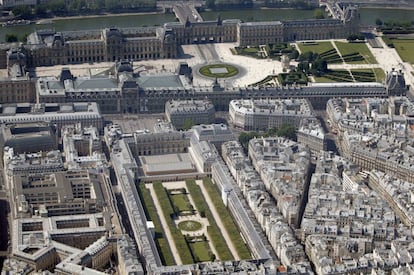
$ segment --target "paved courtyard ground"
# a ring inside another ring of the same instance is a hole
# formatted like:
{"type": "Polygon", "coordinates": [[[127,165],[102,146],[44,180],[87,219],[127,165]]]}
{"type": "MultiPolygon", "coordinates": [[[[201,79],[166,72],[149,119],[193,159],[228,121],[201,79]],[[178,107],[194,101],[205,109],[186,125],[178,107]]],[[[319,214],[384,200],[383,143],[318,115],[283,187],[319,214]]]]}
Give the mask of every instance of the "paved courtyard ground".
{"type": "MultiPolygon", "coordinates": [[[[214,79],[201,76],[196,70],[203,65],[221,62],[237,65],[241,70],[240,74],[231,78],[219,79],[220,85],[229,87],[238,86],[243,87],[259,81],[271,74],[277,74],[282,72],[282,66],[281,62],[269,59],[260,59],[232,54],[231,49],[238,45],[235,43],[219,43],[215,44],[207,44],[183,45],[180,58],[176,59],[144,60],[134,62],[134,70],[143,74],[154,74],[175,72],[179,62],[186,62],[195,70],[194,75],[193,84],[197,86],[212,86],[214,79]]],[[[381,39],[377,39],[381,42],[383,48],[373,48],[367,43],[368,47],[378,62],[378,64],[330,64],[328,68],[350,70],[355,69],[382,68],[384,72],[388,72],[393,68],[403,71],[406,77],[407,84],[414,88],[413,66],[409,63],[404,63],[401,59],[396,50],[388,47],[381,39]]],[[[36,68],[36,72],[37,76],[58,76],[62,67],[69,67],[75,76],[84,76],[98,73],[108,69],[115,64],[111,62],[106,63],[65,65],[64,66],[42,67],[36,68]]]]}
{"type": "MultiPolygon", "coordinates": [[[[199,67],[204,64],[210,64],[220,62],[233,64],[241,67],[243,72],[237,76],[229,79],[220,79],[219,82],[224,86],[245,86],[260,81],[270,74],[283,72],[281,62],[268,59],[256,59],[249,57],[233,55],[230,49],[235,47],[236,43],[222,43],[220,44],[211,44],[183,45],[182,48],[181,58],[175,59],[164,59],[154,60],[134,61],[134,70],[139,71],[143,74],[155,74],[172,72],[176,71],[179,62],[186,62],[192,67],[199,67]]],[[[98,73],[108,69],[115,64],[111,62],[103,62],[103,63],[67,65],[62,65],[50,67],[40,67],[36,68],[36,76],[57,76],[63,67],[69,67],[75,76],[86,76],[98,73]]],[[[197,86],[211,86],[215,80],[200,75],[194,71],[194,77],[193,84],[197,86]]]]}

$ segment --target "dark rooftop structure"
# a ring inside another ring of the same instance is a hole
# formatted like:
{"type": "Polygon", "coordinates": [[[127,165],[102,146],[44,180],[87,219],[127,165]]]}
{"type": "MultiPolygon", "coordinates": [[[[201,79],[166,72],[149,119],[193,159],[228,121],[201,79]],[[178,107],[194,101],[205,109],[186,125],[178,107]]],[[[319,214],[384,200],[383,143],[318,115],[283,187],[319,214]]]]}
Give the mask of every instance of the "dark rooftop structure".
{"type": "Polygon", "coordinates": [[[387,74],[386,80],[386,84],[388,93],[390,96],[395,95],[406,95],[406,93],[408,89],[405,80],[404,76],[401,70],[397,71],[393,68],[392,71],[387,74]]]}
{"type": "Polygon", "coordinates": [[[44,151],[51,151],[57,149],[57,143],[56,128],[52,124],[45,122],[30,122],[26,123],[4,124],[0,125],[0,144],[2,148],[7,147],[12,147],[15,153],[26,153],[44,151]]]}

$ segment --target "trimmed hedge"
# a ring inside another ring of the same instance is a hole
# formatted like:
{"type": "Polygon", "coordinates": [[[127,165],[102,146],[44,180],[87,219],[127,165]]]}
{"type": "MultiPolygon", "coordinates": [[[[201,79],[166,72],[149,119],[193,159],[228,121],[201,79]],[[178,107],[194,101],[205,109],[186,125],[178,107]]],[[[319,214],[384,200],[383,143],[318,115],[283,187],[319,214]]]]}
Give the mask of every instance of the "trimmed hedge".
{"type": "Polygon", "coordinates": [[[259,86],[263,86],[267,84],[269,82],[275,78],[277,78],[277,75],[268,75],[267,77],[255,83],[249,85],[249,86],[254,87],[259,86]]]}
{"type": "Polygon", "coordinates": [[[358,63],[361,64],[365,63],[374,64],[378,63],[367,46],[366,43],[356,43],[342,42],[336,41],[333,43],[335,43],[340,53],[344,58],[347,63],[352,62],[358,63]]]}
{"type": "Polygon", "coordinates": [[[352,77],[347,70],[330,70],[330,71],[324,74],[323,73],[323,77],[330,79],[334,81],[341,82],[351,82],[353,81],[352,77]]]}
{"type": "Polygon", "coordinates": [[[374,72],[362,71],[353,71],[351,70],[352,75],[353,75],[355,80],[357,81],[364,82],[374,82],[376,81],[376,77],[374,72]]]}
{"type": "Polygon", "coordinates": [[[206,65],[199,69],[199,73],[205,76],[215,78],[225,78],[234,76],[238,74],[239,72],[238,68],[229,64],[220,63],[216,64],[206,65]],[[213,68],[226,68],[228,72],[224,73],[213,73],[209,70],[213,68]]]}
{"type": "Polygon", "coordinates": [[[176,215],[171,205],[168,194],[161,182],[154,182],[153,185],[155,192],[161,207],[172,236],[173,238],[183,264],[190,264],[194,263],[194,260],[188,244],[181,232],[175,225],[173,218],[176,215]]]}
{"type": "Polygon", "coordinates": [[[284,73],[278,74],[278,80],[281,85],[288,85],[296,83],[297,84],[307,84],[308,82],[307,76],[304,73],[300,72],[291,72],[289,73],[284,73]]]}
{"type": "Polygon", "coordinates": [[[384,42],[385,43],[386,43],[388,47],[394,48],[394,45],[392,39],[386,36],[383,36],[381,37],[384,42]]]}
{"type": "Polygon", "coordinates": [[[155,242],[160,255],[160,257],[164,265],[174,265],[176,264],[167,241],[164,234],[161,223],[149,191],[145,186],[145,184],[138,184],[137,189],[141,199],[144,205],[144,209],[146,216],[147,220],[153,221],[155,229],[155,242]]]}
{"type": "Polygon", "coordinates": [[[286,43],[268,43],[265,48],[269,56],[279,56],[283,54],[291,54],[295,49],[291,46],[286,43]]]}
{"type": "MultiPolygon", "coordinates": [[[[228,232],[239,232],[239,230],[227,208],[225,206],[218,191],[216,186],[212,182],[210,178],[203,179],[203,184],[215,206],[216,210],[222,219],[221,220],[225,227],[228,232]]],[[[229,234],[232,242],[236,249],[238,254],[241,259],[251,259],[251,255],[248,248],[242,238],[240,234],[229,234]]]]}
{"type": "Polygon", "coordinates": [[[227,245],[225,240],[211,212],[206,202],[203,194],[199,186],[195,182],[195,180],[187,180],[186,185],[193,199],[197,209],[201,216],[205,216],[208,219],[210,226],[207,227],[207,231],[216,250],[219,255],[218,256],[220,260],[224,261],[231,260],[235,260],[230,250],[227,245]]]}
{"type": "Polygon", "coordinates": [[[324,52],[323,51],[320,55],[319,53],[319,57],[326,61],[328,63],[342,63],[342,59],[341,58],[338,54],[335,48],[334,48],[324,52]]]}

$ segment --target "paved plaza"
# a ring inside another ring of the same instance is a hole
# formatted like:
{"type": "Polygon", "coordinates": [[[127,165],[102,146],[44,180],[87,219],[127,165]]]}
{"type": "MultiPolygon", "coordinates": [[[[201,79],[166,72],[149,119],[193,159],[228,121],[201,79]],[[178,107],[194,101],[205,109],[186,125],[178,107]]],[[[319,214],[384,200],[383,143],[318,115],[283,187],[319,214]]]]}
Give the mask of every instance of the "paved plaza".
{"type": "Polygon", "coordinates": [[[112,114],[104,115],[105,120],[110,123],[119,125],[124,133],[132,133],[138,130],[149,130],[150,132],[154,132],[154,126],[158,123],[165,120],[164,113],[159,114],[112,114]]]}
{"type": "MultiPolygon", "coordinates": [[[[229,78],[217,79],[222,86],[229,87],[243,87],[257,82],[262,80],[267,76],[273,74],[277,74],[282,72],[282,65],[280,61],[269,59],[257,59],[250,57],[237,55],[233,55],[231,50],[238,45],[235,43],[218,43],[214,44],[203,44],[183,45],[181,54],[179,59],[166,59],[152,60],[134,61],[134,71],[138,72],[142,75],[149,74],[175,73],[179,62],[187,62],[193,69],[193,85],[198,86],[211,86],[215,80],[201,75],[196,71],[205,64],[224,63],[228,63],[237,66],[240,71],[237,76],[229,78]]],[[[387,47],[381,38],[378,40],[384,48],[372,48],[367,42],[367,45],[378,62],[378,64],[329,64],[329,69],[343,69],[348,70],[355,69],[382,68],[385,72],[389,72],[392,68],[403,71],[406,77],[407,84],[413,87],[414,83],[413,68],[411,64],[402,62],[402,61],[395,49],[387,47]]],[[[102,63],[92,63],[47,67],[40,67],[36,68],[36,76],[56,76],[60,74],[61,68],[65,67],[69,67],[75,76],[82,76],[95,75],[104,72],[115,65],[111,62],[102,63]]],[[[347,41],[345,40],[335,40],[338,41],[347,41]]],[[[292,62],[293,65],[297,62],[292,62]]]]}
{"type": "MultiPolygon", "coordinates": [[[[235,43],[218,43],[216,44],[183,45],[182,48],[181,58],[175,59],[162,59],[154,60],[134,61],[134,71],[139,72],[143,75],[146,74],[158,74],[175,72],[179,62],[187,62],[192,68],[198,68],[204,65],[220,62],[232,64],[241,68],[241,72],[236,77],[219,79],[220,84],[227,87],[236,86],[243,87],[259,81],[271,74],[282,73],[282,66],[281,62],[269,59],[256,59],[249,57],[232,54],[231,49],[238,45],[235,43]]],[[[36,68],[36,76],[58,76],[63,67],[69,67],[74,76],[85,76],[97,74],[105,71],[115,65],[111,62],[105,62],[101,63],[88,63],[82,64],[47,67],[40,67],[36,68]]],[[[194,76],[193,83],[196,86],[210,86],[214,83],[214,79],[202,76],[196,72],[193,72],[194,76]]]]}

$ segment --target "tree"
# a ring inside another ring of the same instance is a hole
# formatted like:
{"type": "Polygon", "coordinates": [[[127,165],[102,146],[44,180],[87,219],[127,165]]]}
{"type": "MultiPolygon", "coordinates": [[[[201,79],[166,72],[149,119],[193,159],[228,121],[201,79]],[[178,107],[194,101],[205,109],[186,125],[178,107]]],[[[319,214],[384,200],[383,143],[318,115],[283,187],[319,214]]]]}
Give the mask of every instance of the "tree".
{"type": "Polygon", "coordinates": [[[362,41],[365,40],[365,36],[363,34],[359,34],[358,36],[357,34],[357,39],[362,41]]]}
{"type": "Polygon", "coordinates": [[[48,6],[52,13],[57,14],[65,14],[66,12],[66,4],[64,0],[56,0],[58,1],[53,1],[48,4],[48,6]]]}
{"type": "Polygon", "coordinates": [[[323,19],[325,18],[324,13],[325,12],[321,9],[316,9],[313,13],[313,18],[316,19],[323,19]]]}
{"type": "Polygon", "coordinates": [[[295,48],[289,55],[289,57],[291,60],[296,59],[299,57],[299,53],[295,48]]]}
{"type": "Polygon", "coordinates": [[[347,38],[347,39],[349,42],[353,42],[357,40],[365,40],[365,36],[362,34],[350,34],[347,38]]]}
{"type": "Polygon", "coordinates": [[[310,68],[309,63],[310,62],[305,61],[303,62],[298,63],[297,67],[297,71],[301,72],[308,73],[310,68]]]}
{"type": "Polygon", "coordinates": [[[120,2],[116,0],[105,0],[105,7],[107,11],[114,11],[118,10],[122,7],[120,2]]]}
{"type": "Polygon", "coordinates": [[[382,26],[383,25],[383,21],[381,19],[377,18],[375,22],[377,26],[382,26]]]}
{"type": "Polygon", "coordinates": [[[80,12],[87,9],[87,5],[85,1],[83,0],[71,0],[70,3],[67,8],[69,12],[80,12]]]}
{"type": "Polygon", "coordinates": [[[352,42],[356,40],[357,39],[357,35],[355,34],[349,34],[347,38],[348,42],[352,42]]]}
{"type": "Polygon", "coordinates": [[[277,136],[284,137],[288,138],[292,140],[296,140],[296,130],[294,126],[292,124],[288,123],[283,123],[278,129],[276,132],[277,136]]]}
{"type": "Polygon", "coordinates": [[[6,34],[5,38],[6,42],[10,43],[15,42],[19,41],[18,40],[18,39],[17,35],[13,34],[6,34]]]}
{"type": "Polygon", "coordinates": [[[184,130],[188,130],[192,128],[195,124],[193,120],[191,119],[186,119],[183,124],[183,127],[182,127],[184,130]]]}
{"type": "Polygon", "coordinates": [[[34,9],[34,14],[39,17],[45,17],[43,16],[47,15],[47,8],[45,4],[38,4],[40,5],[36,5],[34,9]]]}
{"type": "Polygon", "coordinates": [[[386,22],[385,20],[383,24],[387,27],[393,27],[395,24],[396,23],[392,20],[387,20],[386,22]]]}
{"type": "Polygon", "coordinates": [[[207,8],[211,9],[215,9],[215,0],[206,0],[206,3],[205,4],[207,8]]]}
{"type": "Polygon", "coordinates": [[[311,62],[317,59],[319,55],[316,53],[309,51],[304,53],[299,56],[299,61],[306,61],[311,62]]]}
{"type": "Polygon", "coordinates": [[[326,60],[319,58],[312,62],[311,71],[312,74],[319,77],[328,71],[327,62],[326,60]]]}
{"type": "Polygon", "coordinates": [[[249,141],[255,137],[259,136],[259,133],[255,132],[244,132],[239,135],[239,141],[242,146],[243,147],[245,152],[249,151],[248,150],[248,145],[249,141]]]}
{"type": "Polygon", "coordinates": [[[20,41],[21,41],[25,43],[27,42],[27,39],[29,35],[29,33],[25,33],[22,37],[20,41]]]}
{"type": "Polygon", "coordinates": [[[17,6],[12,9],[12,11],[13,15],[17,16],[23,19],[30,19],[32,16],[32,12],[30,7],[25,5],[21,5],[23,6],[17,6]]]}
{"type": "Polygon", "coordinates": [[[309,9],[310,7],[309,3],[307,1],[301,0],[297,0],[290,2],[289,5],[295,8],[300,9],[309,9]]]}

